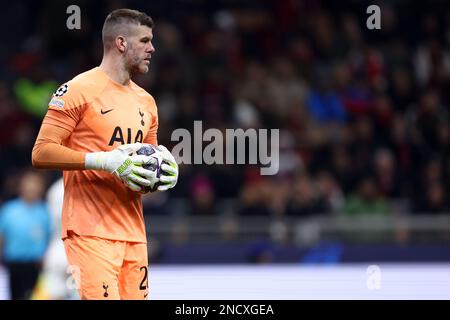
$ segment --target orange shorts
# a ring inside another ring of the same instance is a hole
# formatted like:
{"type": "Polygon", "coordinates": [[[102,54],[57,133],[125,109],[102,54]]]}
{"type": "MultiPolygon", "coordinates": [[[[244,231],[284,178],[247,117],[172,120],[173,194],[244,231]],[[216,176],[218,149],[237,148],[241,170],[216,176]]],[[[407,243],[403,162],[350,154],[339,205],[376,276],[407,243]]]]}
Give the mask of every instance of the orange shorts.
{"type": "Polygon", "coordinates": [[[68,232],[68,237],[64,239],[64,244],[66,253],[72,274],[81,299],[91,299],[100,300],[111,299],[116,300],[123,299],[146,300],[148,295],[148,260],[147,243],[141,243],[131,242],[103,239],[98,237],[84,236],[80,236],[72,232],[68,232]]]}

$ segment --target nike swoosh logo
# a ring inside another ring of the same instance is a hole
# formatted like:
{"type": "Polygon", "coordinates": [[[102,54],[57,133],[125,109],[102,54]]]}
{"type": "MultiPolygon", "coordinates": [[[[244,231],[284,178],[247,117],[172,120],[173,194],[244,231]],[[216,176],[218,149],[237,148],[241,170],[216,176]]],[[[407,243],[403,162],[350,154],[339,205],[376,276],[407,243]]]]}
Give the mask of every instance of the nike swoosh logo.
{"type": "Polygon", "coordinates": [[[115,109],[111,109],[104,111],[101,109],[101,114],[103,115],[110,112],[114,110],[115,109]]]}

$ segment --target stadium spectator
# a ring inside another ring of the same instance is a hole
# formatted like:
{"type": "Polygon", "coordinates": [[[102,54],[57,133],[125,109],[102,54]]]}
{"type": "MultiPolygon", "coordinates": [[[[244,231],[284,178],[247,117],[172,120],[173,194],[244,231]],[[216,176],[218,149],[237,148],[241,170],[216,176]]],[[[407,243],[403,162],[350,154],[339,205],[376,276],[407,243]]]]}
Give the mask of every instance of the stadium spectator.
{"type": "Polygon", "coordinates": [[[26,171],[21,178],[19,182],[19,197],[3,204],[0,210],[0,235],[2,255],[2,260],[9,272],[10,294],[11,299],[30,299],[42,268],[43,259],[49,244],[51,233],[51,220],[45,203],[42,199],[45,189],[45,181],[42,175],[34,171],[26,171]]]}
{"type": "Polygon", "coordinates": [[[368,215],[379,214],[383,215],[388,214],[388,207],[386,202],[383,197],[381,197],[376,186],[375,180],[372,176],[368,176],[362,178],[358,184],[357,192],[349,196],[346,201],[343,208],[343,213],[350,215],[368,215]]]}
{"type": "MultiPolygon", "coordinates": [[[[301,170],[309,176],[311,187],[305,187],[305,195],[284,197],[282,191],[276,201],[275,211],[293,213],[299,199],[316,192],[324,197],[319,203],[325,211],[341,211],[341,202],[352,203],[359,188],[358,181],[367,174],[372,175],[383,196],[385,205],[401,200],[414,212],[428,209],[447,215],[446,205],[429,206],[429,199],[440,199],[441,188],[446,196],[450,191],[450,139],[449,128],[450,106],[450,46],[448,34],[448,14],[439,11],[434,0],[428,6],[429,14],[422,15],[423,6],[409,5],[408,12],[402,11],[402,2],[387,5],[380,32],[368,30],[361,18],[366,10],[339,6],[326,7],[317,2],[252,2],[246,5],[225,1],[210,3],[207,9],[189,0],[176,14],[167,15],[162,7],[151,4],[142,5],[156,18],[159,27],[155,29],[156,51],[152,58],[152,75],[138,78],[137,83],[153,94],[159,106],[161,126],[168,129],[161,133],[160,144],[172,146],[171,129],[185,128],[191,131],[194,120],[203,120],[203,128],[280,128],[280,174],[291,187],[295,185],[295,173],[301,170]]],[[[41,79],[63,81],[95,65],[101,53],[97,31],[102,22],[97,17],[105,16],[112,7],[92,5],[86,8],[82,30],[70,32],[64,28],[52,28],[55,23],[65,26],[64,3],[48,6],[26,6],[19,0],[14,8],[22,7],[25,24],[13,27],[15,36],[9,40],[0,54],[2,78],[0,82],[0,175],[2,183],[0,201],[10,200],[15,180],[8,173],[28,165],[34,135],[41,120],[37,113],[27,114],[12,85],[38,70],[46,70],[41,79]],[[67,39],[60,43],[54,39],[67,39]]],[[[268,202],[275,197],[266,195],[275,189],[260,181],[248,181],[249,166],[211,165],[182,165],[178,185],[168,197],[167,204],[178,197],[200,207],[192,210],[193,214],[217,214],[211,208],[230,198],[237,200],[236,211],[243,215],[274,215],[274,207],[268,202]],[[191,186],[192,179],[200,174],[212,182],[191,186]]],[[[11,14],[12,8],[0,13],[5,22],[11,14]]],[[[120,4],[133,6],[134,2],[125,0],[120,4]]],[[[147,214],[154,206],[148,205],[147,214]]]]}

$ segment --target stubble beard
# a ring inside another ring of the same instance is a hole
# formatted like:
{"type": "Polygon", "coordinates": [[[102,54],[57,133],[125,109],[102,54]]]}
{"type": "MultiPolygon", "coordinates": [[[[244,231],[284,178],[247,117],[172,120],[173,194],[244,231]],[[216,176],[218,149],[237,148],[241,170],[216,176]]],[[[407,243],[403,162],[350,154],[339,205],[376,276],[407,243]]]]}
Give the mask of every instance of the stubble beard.
{"type": "Polygon", "coordinates": [[[148,65],[144,65],[144,61],[138,58],[136,58],[132,60],[129,66],[130,74],[135,75],[145,74],[149,71],[149,67],[148,65]]]}

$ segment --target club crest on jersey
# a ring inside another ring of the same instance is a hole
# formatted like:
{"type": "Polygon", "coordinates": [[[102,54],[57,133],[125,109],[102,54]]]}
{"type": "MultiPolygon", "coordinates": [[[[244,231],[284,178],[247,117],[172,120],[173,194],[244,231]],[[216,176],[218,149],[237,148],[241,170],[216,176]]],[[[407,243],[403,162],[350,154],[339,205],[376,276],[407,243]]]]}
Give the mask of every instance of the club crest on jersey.
{"type": "Polygon", "coordinates": [[[141,111],[140,107],[139,110],[139,114],[141,117],[141,125],[144,126],[145,126],[144,117],[145,114],[142,112],[141,111]]]}
{"type": "Polygon", "coordinates": [[[58,88],[54,94],[54,96],[59,97],[63,96],[64,94],[68,92],[68,85],[66,84],[61,85],[59,88],[58,88]]]}

